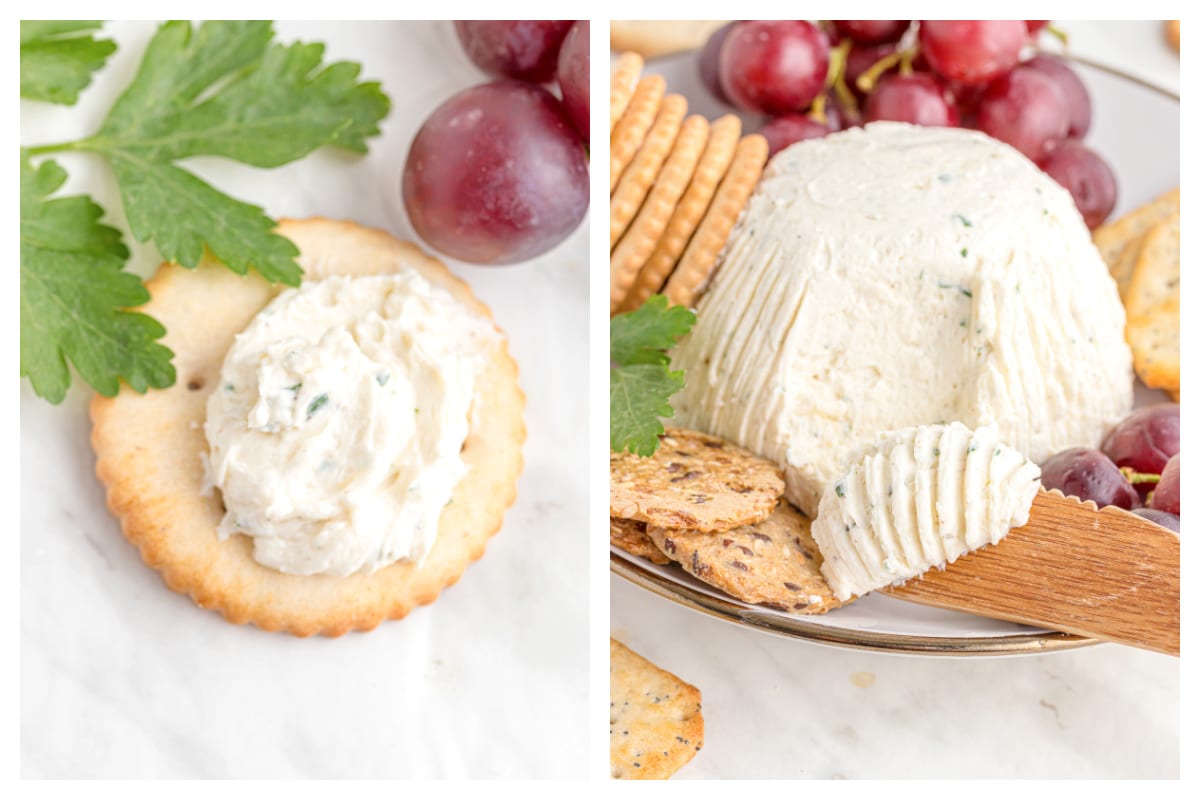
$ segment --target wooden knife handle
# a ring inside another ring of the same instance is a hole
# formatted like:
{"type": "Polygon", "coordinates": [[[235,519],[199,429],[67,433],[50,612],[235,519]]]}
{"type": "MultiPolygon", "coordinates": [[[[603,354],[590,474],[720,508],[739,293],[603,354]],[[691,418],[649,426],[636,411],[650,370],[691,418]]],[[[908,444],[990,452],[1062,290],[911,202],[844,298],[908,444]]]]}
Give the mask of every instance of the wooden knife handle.
{"type": "Polygon", "coordinates": [[[935,570],[886,592],[915,602],[1102,639],[1178,656],[1179,652],[1180,574],[1180,535],[1113,506],[1097,510],[1095,504],[1064,497],[1061,493],[1041,491],[1033,503],[1028,524],[1013,530],[999,543],[968,553],[942,571],[935,570]]]}

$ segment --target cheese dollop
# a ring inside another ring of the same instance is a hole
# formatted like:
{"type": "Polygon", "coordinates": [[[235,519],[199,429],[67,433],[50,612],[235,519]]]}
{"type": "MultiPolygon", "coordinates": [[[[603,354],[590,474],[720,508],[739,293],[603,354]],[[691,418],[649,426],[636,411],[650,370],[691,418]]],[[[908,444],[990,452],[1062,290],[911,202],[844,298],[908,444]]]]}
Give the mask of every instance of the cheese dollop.
{"type": "Polygon", "coordinates": [[[699,305],[694,330],[673,352],[673,367],[685,370],[687,386],[672,400],[679,424],[732,440],[785,466],[788,498],[812,516],[823,488],[835,478],[848,453],[886,431],[956,419],[972,427],[994,425],[1003,440],[1038,462],[1071,446],[1093,446],[1132,406],[1131,354],[1124,338],[1125,315],[1116,288],[1069,194],[1017,151],[979,132],[878,123],[791,146],[772,159],[722,255],[714,282],[699,305]]]}
{"type": "Polygon", "coordinates": [[[985,427],[973,431],[961,423],[912,427],[886,435],[880,442],[853,456],[850,469],[825,488],[811,532],[823,556],[822,573],[840,601],[915,577],[934,567],[941,567],[971,550],[1000,541],[1012,528],[1024,525],[1040,485],[1040,468],[1002,442],[995,428],[985,427]]]}
{"type": "Polygon", "coordinates": [[[389,275],[327,278],[284,291],[257,314],[226,355],[219,383],[208,399],[205,431],[210,449],[207,457],[210,482],[220,490],[227,511],[217,531],[222,538],[241,533],[252,538],[257,562],[285,573],[344,575],[371,572],[401,559],[423,560],[435,542],[441,513],[466,470],[460,452],[469,430],[469,419],[481,357],[500,339],[494,325],[412,270],[389,275]]]}

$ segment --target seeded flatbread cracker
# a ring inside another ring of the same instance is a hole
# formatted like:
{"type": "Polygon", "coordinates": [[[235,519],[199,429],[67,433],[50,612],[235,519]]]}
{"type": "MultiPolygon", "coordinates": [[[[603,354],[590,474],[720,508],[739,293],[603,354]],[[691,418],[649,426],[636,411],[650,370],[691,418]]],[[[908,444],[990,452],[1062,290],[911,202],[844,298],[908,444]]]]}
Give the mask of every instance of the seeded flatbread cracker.
{"type": "MultiPolygon", "coordinates": [[[[96,396],[90,404],[97,475],[106,488],[108,505],[147,564],[159,571],[170,588],[191,597],[200,606],[218,611],[229,621],[292,634],[337,636],[351,630],[370,630],[384,620],[401,618],[418,605],[431,603],[481,555],[515,497],[515,485],[522,466],[524,397],[517,383],[517,368],[501,341],[477,377],[477,393],[462,454],[469,471],[454,489],[452,501],[442,513],[437,541],[424,563],[398,562],[370,574],[345,577],[288,575],[261,565],[253,559],[251,538],[239,534],[220,541],[216,531],[224,512],[219,491],[205,493],[201,453],[208,451],[203,426],[208,395],[218,384],[224,358],[235,337],[281,289],[254,275],[238,276],[208,258],[195,270],[165,263],[148,284],[152,298],[143,309],[166,325],[163,343],[174,351],[177,385],[141,395],[124,386],[115,398],[96,396]]],[[[490,316],[489,310],[438,261],[383,232],[346,222],[314,219],[280,222],[279,231],[297,244],[307,280],[338,274],[384,274],[402,267],[415,269],[481,315],[490,316]]]]}
{"type": "Polygon", "coordinates": [[[616,779],[667,779],[687,763],[703,745],[704,724],[699,690],[610,638],[610,754],[611,776],[616,779]]]}
{"type": "Polygon", "coordinates": [[[610,135],[622,117],[627,109],[641,74],[644,63],[642,56],[632,52],[621,53],[612,65],[610,88],[610,135]]]}
{"type": "Polygon", "coordinates": [[[741,120],[734,115],[725,115],[711,124],[707,143],[693,174],[691,181],[673,212],[653,251],[641,268],[633,285],[626,293],[619,310],[623,312],[637,309],[652,295],[661,291],[709,206],[718,186],[729,168],[741,134],[741,120]]]}
{"type": "Polygon", "coordinates": [[[722,531],[763,520],[773,511],[784,490],[782,470],[775,464],[723,439],[694,431],[667,427],[653,456],[643,457],[627,452],[610,454],[610,516],[640,521],[660,527],[709,531],[722,531]]]}
{"type": "Polygon", "coordinates": [[[740,216],[766,164],[769,148],[766,139],[757,133],[743,138],[739,143],[729,170],[723,179],[709,208],[668,281],[664,292],[672,305],[693,306],[702,294],[715,271],[717,260],[735,223],[740,216]]]}
{"type": "Polygon", "coordinates": [[[820,572],[822,556],[811,534],[811,521],[784,500],[769,517],[763,521],[720,533],[672,530],[648,525],[647,533],[656,546],[693,576],[747,603],[759,604],[796,614],[821,614],[841,605],[820,572]]]}
{"type": "Polygon", "coordinates": [[[615,190],[620,178],[642,144],[657,116],[664,98],[666,85],[662,76],[649,75],[639,81],[627,108],[610,135],[610,194],[615,190]]]}
{"type": "Polygon", "coordinates": [[[1121,295],[1125,296],[1135,260],[1129,260],[1129,253],[1133,253],[1136,259],[1136,250],[1126,249],[1142,238],[1154,225],[1179,211],[1179,189],[1177,188],[1128,213],[1116,221],[1101,226],[1093,232],[1093,240],[1118,285],[1121,295]]]}
{"type": "Polygon", "coordinates": [[[1130,319],[1126,327],[1126,337],[1133,353],[1134,369],[1140,379],[1149,387],[1166,390],[1177,400],[1180,387],[1180,303],[1177,295],[1141,316],[1130,319]]]}
{"type": "Polygon", "coordinates": [[[610,518],[610,544],[632,555],[648,559],[657,564],[668,564],[672,561],[656,546],[646,533],[645,523],[632,520],[610,518]]]}
{"type": "Polygon", "coordinates": [[[687,100],[680,95],[665,96],[655,121],[634,158],[622,175],[611,197],[610,206],[610,250],[615,246],[643,204],[651,187],[655,182],[678,137],[687,108],[687,100]]]}
{"type": "Polygon", "coordinates": [[[611,20],[610,25],[610,46],[615,51],[635,51],[648,58],[701,48],[711,35],[727,21],[719,20],[611,20]]]}
{"type": "Polygon", "coordinates": [[[689,183],[708,138],[709,124],[703,116],[693,115],[684,122],[670,154],[636,217],[617,245],[610,258],[610,314],[617,310],[641,268],[653,250],[677,204],[689,183]]]}
{"type": "Polygon", "coordinates": [[[1135,318],[1148,314],[1151,310],[1174,298],[1178,300],[1180,293],[1180,215],[1176,213],[1154,226],[1146,235],[1142,243],[1125,298],[1125,305],[1128,317],[1135,318]]]}

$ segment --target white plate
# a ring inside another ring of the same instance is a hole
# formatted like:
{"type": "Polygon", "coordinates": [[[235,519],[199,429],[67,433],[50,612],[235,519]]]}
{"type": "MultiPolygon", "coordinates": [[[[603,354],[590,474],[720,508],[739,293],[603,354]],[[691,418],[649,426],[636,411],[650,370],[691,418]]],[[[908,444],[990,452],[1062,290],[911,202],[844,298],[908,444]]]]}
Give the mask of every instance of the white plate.
{"type": "MultiPolygon", "coordinates": [[[[840,646],[898,652],[937,655],[997,655],[1045,652],[1093,644],[1094,640],[956,612],[930,608],[881,595],[872,595],[826,615],[801,617],[743,603],[696,580],[676,566],[662,567],[612,548],[609,562],[612,571],[647,589],[700,612],[763,631],[840,646]]],[[[1108,161],[1118,177],[1118,203],[1112,219],[1179,184],[1180,117],[1178,96],[1101,66],[1078,61],[1075,66],[1093,98],[1093,125],[1085,142],[1108,161]]],[[[711,97],[700,81],[695,52],[652,61],[645,71],[664,75],[672,92],[682,93],[689,99],[689,110],[714,118],[730,110],[711,97]]],[[[1137,405],[1164,400],[1166,396],[1137,384],[1137,405]]],[[[752,115],[742,115],[748,130],[756,130],[760,120],[752,115]]]]}

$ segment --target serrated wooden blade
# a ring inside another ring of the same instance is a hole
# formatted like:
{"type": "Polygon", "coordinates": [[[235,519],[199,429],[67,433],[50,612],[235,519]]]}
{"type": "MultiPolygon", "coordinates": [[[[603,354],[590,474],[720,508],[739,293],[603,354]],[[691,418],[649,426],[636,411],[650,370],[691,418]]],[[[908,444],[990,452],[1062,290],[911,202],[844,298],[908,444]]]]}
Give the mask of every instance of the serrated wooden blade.
{"type": "Polygon", "coordinates": [[[1179,655],[1180,551],[1178,534],[1116,507],[1097,509],[1094,503],[1082,503],[1059,492],[1040,491],[1033,504],[1027,525],[1013,530],[997,545],[987,546],[962,557],[942,571],[935,570],[885,592],[905,600],[1102,639],[1174,655],[1179,655]]]}

